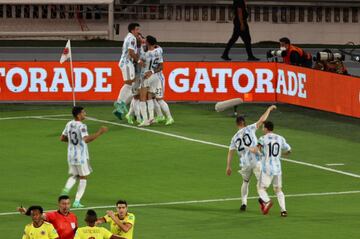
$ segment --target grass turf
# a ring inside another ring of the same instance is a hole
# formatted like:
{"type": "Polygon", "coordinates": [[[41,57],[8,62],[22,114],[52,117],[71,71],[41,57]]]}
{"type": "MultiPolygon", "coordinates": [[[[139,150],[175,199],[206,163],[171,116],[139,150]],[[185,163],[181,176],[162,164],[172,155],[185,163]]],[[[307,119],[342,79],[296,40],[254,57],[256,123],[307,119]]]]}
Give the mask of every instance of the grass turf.
{"type": "MultiPolygon", "coordinates": [[[[230,178],[225,176],[226,149],[109,124],[109,132],[89,145],[91,161],[94,171],[90,177],[83,201],[86,206],[95,206],[112,205],[120,198],[124,198],[131,204],[228,198],[236,198],[240,196],[241,177],[236,172],[238,160],[233,161],[233,174],[230,178]]],[[[249,200],[248,211],[244,213],[239,213],[240,200],[194,204],[130,207],[130,211],[136,213],[135,238],[237,238],[241,237],[252,238],[266,237],[271,238],[324,238],[341,238],[350,237],[359,232],[359,223],[357,219],[360,210],[357,204],[360,198],[360,194],[289,197],[286,199],[289,218],[279,218],[279,208],[275,199],[275,205],[268,216],[261,216],[256,200],[249,200]]],[[[13,211],[20,204],[27,206],[33,204],[40,204],[46,209],[55,209],[57,197],[67,178],[66,144],[60,142],[59,137],[64,127],[69,116],[53,117],[59,120],[35,119],[22,119],[0,120],[0,169],[0,213],[13,211]]],[[[360,175],[360,162],[356,159],[359,154],[360,120],[293,106],[279,105],[279,109],[271,114],[270,119],[275,122],[276,131],[287,139],[294,151],[289,158],[324,166],[328,163],[344,163],[344,166],[336,166],[332,168],[360,175]]],[[[235,132],[234,119],[227,116],[230,112],[218,113],[214,112],[213,105],[172,104],[171,108],[176,122],[173,126],[156,125],[149,128],[156,130],[227,145],[235,132]]],[[[349,191],[358,190],[359,179],[302,165],[283,162],[284,177],[283,181],[285,194],[349,191]]],[[[0,105],[0,117],[14,117],[28,115],[68,114],[70,107],[61,105],[0,105]]],[[[0,216],[0,229],[2,237],[10,239],[21,237],[24,226],[31,218],[18,215],[0,216]]],[[[103,105],[87,105],[88,115],[100,119],[118,122],[111,113],[111,106],[103,105]]],[[[245,104],[240,107],[240,113],[246,114],[249,123],[256,121],[266,108],[266,104],[245,104]]],[[[92,121],[86,121],[90,132],[94,132],[102,124],[92,121]]],[[[73,211],[78,215],[80,225],[84,225],[83,218],[86,211],[73,211]]],[[[253,179],[250,186],[250,196],[256,196],[255,183],[253,179]]],[[[97,209],[98,214],[103,215],[107,209],[97,209]]],[[[70,195],[74,196],[76,187],[70,195]]]]}

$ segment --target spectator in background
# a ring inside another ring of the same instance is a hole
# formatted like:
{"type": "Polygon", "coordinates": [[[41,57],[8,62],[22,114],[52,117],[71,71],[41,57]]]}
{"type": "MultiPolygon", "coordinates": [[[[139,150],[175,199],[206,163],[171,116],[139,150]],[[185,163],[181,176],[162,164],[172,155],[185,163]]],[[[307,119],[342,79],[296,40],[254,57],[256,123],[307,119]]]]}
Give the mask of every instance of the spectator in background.
{"type": "Polygon", "coordinates": [[[279,40],[280,42],[280,50],[285,51],[285,53],[283,56],[283,60],[285,64],[289,64],[293,65],[306,67],[311,68],[312,66],[312,58],[311,54],[306,52],[302,49],[291,44],[290,39],[286,37],[284,37],[279,40]]]}
{"type": "Polygon", "coordinates": [[[232,61],[229,57],[229,52],[232,46],[235,44],[239,37],[242,39],[245,45],[246,50],[248,57],[248,61],[258,61],[259,59],[254,56],[252,52],[251,43],[251,38],[247,21],[247,19],[249,15],[246,8],[246,4],[245,0],[234,0],[233,3],[233,9],[234,15],[233,22],[234,26],[232,35],[226,46],[226,47],[221,57],[223,59],[227,61],[232,61]]]}

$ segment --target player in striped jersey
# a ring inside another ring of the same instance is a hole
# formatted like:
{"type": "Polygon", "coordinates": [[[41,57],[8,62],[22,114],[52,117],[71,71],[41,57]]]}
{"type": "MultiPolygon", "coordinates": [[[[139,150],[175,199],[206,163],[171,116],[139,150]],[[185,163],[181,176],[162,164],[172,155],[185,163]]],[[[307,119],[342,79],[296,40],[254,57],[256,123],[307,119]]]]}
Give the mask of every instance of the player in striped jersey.
{"type": "Polygon", "coordinates": [[[103,126],[94,134],[90,135],[88,134],[87,127],[82,121],[85,120],[86,114],[84,108],[79,106],[75,106],[72,110],[72,114],[74,119],[68,122],[65,127],[60,138],[61,141],[68,143],[68,154],[69,174],[71,174],[67,181],[62,193],[63,195],[67,195],[75,184],[78,178],[79,180],[79,184],[76,195],[73,205],[74,208],[85,207],[80,204],[80,200],[84,194],[87,182],[87,177],[92,171],[89,161],[89,156],[87,143],[91,142],[107,131],[107,127],[103,126]]]}
{"type": "Polygon", "coordinates": [[[262,211],[264,215],[268,213],[272,205],[272,203],[266,191],[272,182],[281,210],[281,216],[286,218],[287,214],[285,203],[285,196],[282,190],[282,178],[281,159],[282,151],[285,156],[291,152],[291,146],[286,142],[285,138],[277,134],[273,133],[274,128],[274,124],[269,121],[265,121],[263,127],[264,136],[260,137],[258,144],[258,151],[261,155],[261,160],[262,168],[260,176],[258,183],[258,193],[260,197],[259,201],[262,211]]]}

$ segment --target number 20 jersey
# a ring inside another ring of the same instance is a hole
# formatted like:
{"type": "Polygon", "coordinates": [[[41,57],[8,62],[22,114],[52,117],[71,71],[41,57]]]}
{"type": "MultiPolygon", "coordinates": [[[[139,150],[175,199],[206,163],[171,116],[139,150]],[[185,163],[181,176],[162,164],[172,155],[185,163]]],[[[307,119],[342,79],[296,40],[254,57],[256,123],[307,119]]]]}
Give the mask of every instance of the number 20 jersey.
{"type": "Polygon", "coordinates": [[[81,122],[79,121],[72,120],[67,123],[64,130],[62,134],[68,138],[68,161],[70,165],[80,165],[85,163],[89,158],[88,147],[86,143],[83,139],[83,137],[88,136],[87,126],[81,122]]]}
{"type": "Polygon", "coordinates": [[[249,147],[256,147],[257,145],[257,141],[256,132],[257,128],[256,123],[249,125],[239,130],[233,137],[231,141],[229,149],[232,150],[236,150],[238,155],[240,159],[240,166],[243,167],[248,167],[253,165],[258,161],[258,157],[254,153],[250,152],[249,147]]]}

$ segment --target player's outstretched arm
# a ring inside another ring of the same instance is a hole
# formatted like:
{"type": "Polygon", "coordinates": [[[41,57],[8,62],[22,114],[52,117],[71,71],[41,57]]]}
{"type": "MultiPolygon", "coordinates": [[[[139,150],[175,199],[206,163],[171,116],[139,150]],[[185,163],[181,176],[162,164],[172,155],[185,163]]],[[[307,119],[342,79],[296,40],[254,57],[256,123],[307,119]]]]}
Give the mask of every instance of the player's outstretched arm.
{"type": "Polygon", "coordinates": [[[256,123],[257,128],[258,128],[266,121],[269,116],[270,112],[276,109],[277,107],[275,105],[271,105],[259,119],[256,123]]]}
{"type": "Polygon", "coordinates": [[[96,226],[106,222],[105,218],[103,216],[102,218],[98,218],[96,222],[95,223],[96,226]]]}
{"type": "Polygon", "coordinates": [[[60,141],[65,142],[67,143],[68,141],[68,137],[65,135],[61,135],[60,137],[60,141]]]}
{"type": "Polygon", "coordinates": [[[229,177],[230,176],[232,172],[231,165],[232,160],[235,152],[235,150],[229,150],[227,158],[227,162],[226,173],[229,177]]]}
{"type": "Polygon", "coordinates": [[[83,137],[83,140],[87,143],[89,143],[93,141],[97,138],[104,133],[108,131],[108,128],[105,126],[101,126],[98,131],[94,134],[83,137]]]}

